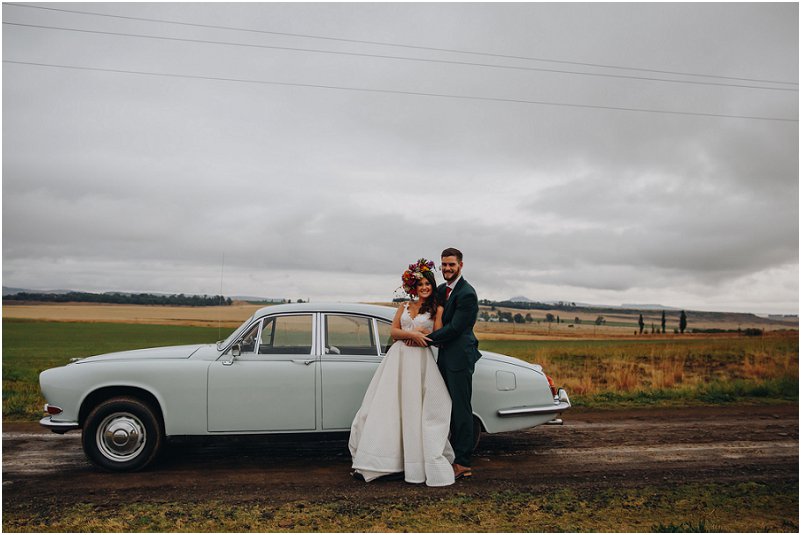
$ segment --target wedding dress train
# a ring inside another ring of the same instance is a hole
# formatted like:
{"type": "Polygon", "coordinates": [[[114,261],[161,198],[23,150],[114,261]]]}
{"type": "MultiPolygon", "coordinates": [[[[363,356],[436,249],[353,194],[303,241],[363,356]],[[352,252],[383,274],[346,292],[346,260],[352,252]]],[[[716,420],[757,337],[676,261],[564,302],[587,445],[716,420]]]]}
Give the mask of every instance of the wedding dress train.
{"type": "MultiPolygon", "coordinates": [[[[392,345],[374,375],[352,424],[349,445],[353,460],[353,468],[368,481],[393,473],[403,472],[405,481],[412,483],[425,483],[429,486],[443,486],[455,483],[451,464],[455,458],[448,439],[451,409],[451,400],[430,348],[408,346],[399,341],[392,345]]],[[[412,318],[407,307],[401,315],[401,329],[410,330],[420,327],[430,330],[434,324],[428,312],[412,318]]]]}

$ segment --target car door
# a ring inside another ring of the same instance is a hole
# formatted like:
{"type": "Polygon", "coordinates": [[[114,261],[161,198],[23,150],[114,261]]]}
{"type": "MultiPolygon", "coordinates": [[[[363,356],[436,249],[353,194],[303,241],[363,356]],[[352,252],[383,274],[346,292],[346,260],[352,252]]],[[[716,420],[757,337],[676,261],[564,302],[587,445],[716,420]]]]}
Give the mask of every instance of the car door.
{"type": "Polygon", "coordinates": [[[228,352],[210,365],[208,375],[208,428],[210,432],[251,432],[316,430],[316,383],[318,360],[315,349],[316,314],[288,314],[265,317],[248,329],[240,340],[241,354],[233,359],[228,352]]]}
{"type": "Polygon", "coordinates": [[[371,379],[391,343],[390,331],[391,327],[388,322],[365,316],[346,314],[333,314],[329,313],[322,316],[323,353],[321,357],[322,424],[323,430],[349,430],[354,417],[360,406],[371,379]]]}

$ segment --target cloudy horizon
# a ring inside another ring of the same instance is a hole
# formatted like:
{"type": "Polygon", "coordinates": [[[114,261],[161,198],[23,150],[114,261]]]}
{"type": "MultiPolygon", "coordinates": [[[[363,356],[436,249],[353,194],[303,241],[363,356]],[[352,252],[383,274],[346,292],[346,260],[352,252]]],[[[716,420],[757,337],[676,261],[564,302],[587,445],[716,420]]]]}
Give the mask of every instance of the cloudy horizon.
{"type": "Polygon", "coordinates": [[[776,4],[194,4],[57,4],[3,5],[3,285],[21,288],[219,294],[242,295],[345,301],[385,301],[395,296],[404,266],[422,256],[436,261],[442,248],[456,246],[465,253],[464,273],[484,299],[501,300],[521,295],[537,301],[658,304],[683,309],[798,314],[798,4],[776,4]]]}

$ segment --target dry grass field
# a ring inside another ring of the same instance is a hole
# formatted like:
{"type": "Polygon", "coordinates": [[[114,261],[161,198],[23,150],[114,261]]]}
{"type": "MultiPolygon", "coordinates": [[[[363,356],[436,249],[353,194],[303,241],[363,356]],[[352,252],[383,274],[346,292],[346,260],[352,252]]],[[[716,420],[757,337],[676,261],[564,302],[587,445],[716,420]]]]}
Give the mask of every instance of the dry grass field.
{"type": "MultiPolygon", "coordinates": [[[[4,302],[2,318],[7,319],[23,319],[45,321],[122,323],[236,328],[262,306],[237,301],[232,306],[208,307],[74,303],[28,303],[4,302]]],[[[595,325],[598,313],[510,309],[500,307],[500,311],[523,314],[530,313],[534,321],[523,323],[476,322],[475,331],[480,340],[533,340],[634,338],[638,319],[636,314],[605,314],[606,325],[595,325]],[[561,323],[544,321],[547,313],[560,317],[561,323]]],[[[688,315],[688,329],[737,329],[758,328],[766,331],[798,328],[798,322],[779,322],[753,316],[730,314],[716,314],[712,320],[707,313],[696,319],[691,311],[688,315]]],[[[660,313],[644,314],[645,326],[644,335],[636,335],[638,339],[665,339],[674,337],[673,330],[678,327],[678,312],[668,313],[666,334],[651,333],[651,326],[660,327],[660,313]]],[[[707,333],[698,335],[688,332],[683,337],[715,337],[707,333]]],[[[482,311],[490,311],[490,307],[482,307],[482,311]]],[[[392,306],[391,303],[375,303],[392,306]]]]}
{"type": "MultiPolygon", "coordinates": [[[[494,309],[482,306],[480,311],[495,314],[499,311],[523,315],[530,314],[533,321],[520,324],[477,322],[476,332],[484,335],[484,339],[552,339],[575,338],[605,339],[623,337],[632,337],[638,329],[638,313],[583,311],[579,312],[559,310],[524,310],[501,307],[494,309]],[[562,321],[548,323],[545,318],[548,313],[562,321]],[[595,321],[601,315],[605,321],[602,325],[596,325],[595,321]]],[[[688,329],[684,336],[691,334],[691,329],[711,329],[732,330],[754,328],[766,331],[798,329],[798,320],[789,318],[784,321],[779,321],[748,314],[699,312],[687,311],[688,329]]],[[[661,336],[661,311],[648,311],[643,313],[645,327],[642,336],[656,339],[673,336],[674,332],[679,326],[679,311],[666,311],[666,334],[661,336]],[[652,328],[658,332],[652,334],[652,328]]]]}
{"type": "Polygon", "coordinates": [[[7,319],[23,319],[43,321],[125,323],[167,325],[180,325],[214,327],[218,325],[229,328],[236,328],[262,306],[243,303],[236,303],[230,306],[205,307],[99,304],[81,303],[49,304],[14,304],[4,303],[2,318],[7,319]]]}

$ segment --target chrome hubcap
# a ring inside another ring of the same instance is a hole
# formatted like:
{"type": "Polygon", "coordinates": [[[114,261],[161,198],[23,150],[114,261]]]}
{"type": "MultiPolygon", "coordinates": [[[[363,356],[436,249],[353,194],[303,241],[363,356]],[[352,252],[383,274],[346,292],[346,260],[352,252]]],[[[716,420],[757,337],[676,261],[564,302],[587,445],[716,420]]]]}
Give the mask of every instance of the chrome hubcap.
{"type": "Polygon", "coordinates": [[[109,459],[120,462],[131,460],[141,453],[146,443],[146,433],[144,425],[139,418],[129,413],[115,413],[106,417],[98,428],[96,436],[96,443],[100,452],[109,459]]]}

